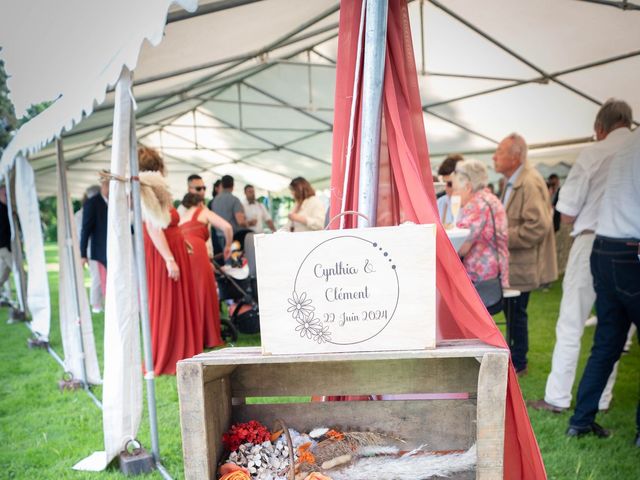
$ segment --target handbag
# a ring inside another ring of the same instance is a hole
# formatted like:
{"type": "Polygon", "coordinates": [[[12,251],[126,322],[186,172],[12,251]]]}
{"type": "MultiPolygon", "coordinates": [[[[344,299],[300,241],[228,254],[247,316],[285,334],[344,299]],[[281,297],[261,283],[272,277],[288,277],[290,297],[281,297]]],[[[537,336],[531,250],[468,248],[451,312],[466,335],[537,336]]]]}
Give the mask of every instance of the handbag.
{"type": "Polygon", "coordinates": [[[485,200],[483,201],[488,205],[493,225],[493,243],[492,248],[494,251],[498,264],[498,276],[494,278],[474,282],[474,285],[483,303],[491,315],[494,315],[503,310],[503,294],[500,267],[500,260],[499,251],[497,247],[497,241],[496,226],[493,211],[489,203],[485,200]]]}

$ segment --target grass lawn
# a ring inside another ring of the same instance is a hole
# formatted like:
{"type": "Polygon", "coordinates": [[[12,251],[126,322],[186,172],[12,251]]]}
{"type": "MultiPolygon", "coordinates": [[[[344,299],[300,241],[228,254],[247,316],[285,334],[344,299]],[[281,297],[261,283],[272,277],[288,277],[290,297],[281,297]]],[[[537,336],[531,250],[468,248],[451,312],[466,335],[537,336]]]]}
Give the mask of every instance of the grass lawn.
{"type": "MultiPolygon", "coordinates": [[[[103,447],[101,413],[84,392],[60,393],[56,386],[62,372],[58,364],[44,351],[27,349],[26,342],[30,332],[23,324],[8,325],[6,308],[0,311],[0,361],[3,366],[0,377],[0,479],[95,479],[122,478],[117,468],[101,473],[83,473],[70,470],[74,463],[103,447]]],[[[593,438],[567,439],[564,434],[570,413],[558,415],[529,411],[541,449],[550,479],[640,479],[640,450],[632,446],[635,429],[635,410],[638,400],[640,380],[640,349],[635,342],[631,352],[622,359],[615,389],[613,406],[609,413],[599,416],[599,422],[614,431],[613,438],[602,440],[593,438]]],[[[561,293],[560,286],[557,282],[548,292],[534,292],[530,302],[530,339],[529,374],[521,383],[526,399],[542,398],[555,337],[555,324],[561,293]]],[[[175,478],[182,478],[182,458],[176,382],[175,377],[162,376],[156,382],[161,451],[164,465],[175,478]]],[[[52,298],[52,325],[50,343],[58,353],[62,354],[58,320],[58,290],[57,246],[47,245],[46,250],[52,298]]],[[[103,356],[103,317],[97,314],[93,319],[99,359],[103,356]]],[[[578,377],[586,360],[594,329],[587,328],[584,338],[578,377]]],[[[146,411],[139,437],[145,446],[150,446],[146,411]]],[[[243,336],[238,344],[253,345],[259,342],[258,336],[243,336]]],[[[151,478],[161,478],[156,474],[151,478]]]]}

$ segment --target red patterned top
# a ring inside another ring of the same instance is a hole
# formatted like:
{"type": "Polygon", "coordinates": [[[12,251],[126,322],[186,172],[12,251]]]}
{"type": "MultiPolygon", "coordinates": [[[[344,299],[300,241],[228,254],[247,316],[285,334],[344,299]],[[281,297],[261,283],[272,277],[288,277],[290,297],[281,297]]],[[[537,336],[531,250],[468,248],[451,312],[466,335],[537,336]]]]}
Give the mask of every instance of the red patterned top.
{"type": "Polygon", "coordinates": [[[461,210],[457,224],[458,228],[469,228],[471,232],[467,240],[472,242],[471,248],[462,261],[470,277],[473,282],[494,278],[500,273],[503,287],[509,287],[509,271],[508,232],[506,212],[500,200],[486,188],[473,194],[472,198],[461,210]],[[491,216],[491,210],[495,219],[496,235],[496,243],[494,239],[494,228],[491,216]]]}

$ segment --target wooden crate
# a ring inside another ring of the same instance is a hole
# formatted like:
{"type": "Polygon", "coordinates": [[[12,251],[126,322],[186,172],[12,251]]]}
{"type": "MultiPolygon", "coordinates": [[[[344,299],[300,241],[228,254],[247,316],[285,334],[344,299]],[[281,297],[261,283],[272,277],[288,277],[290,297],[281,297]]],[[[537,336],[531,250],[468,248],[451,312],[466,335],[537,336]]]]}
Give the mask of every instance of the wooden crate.
{"type": "Polygon", "coordinates": [[[283,418],[291,427],[303,432],[319,426],[336,426],[344,428],[374,428],[379,431],[392,432],[408,441],[408,448],[426,443],[433,450],[463,450],[477,442],[478,459],[475,479],[503,479],[504,422],[508,360],[508,351],[476,341],[444,341],[434,350],[263,356],[258,347],[223,349],[178,362],[177,372],[183,447],[185,478],[190,480],[215,479],[216,466],[223,452],[222,435],[232,423],[259,420],[270,428],[276,418],[283,418]],[[395,400],[334,402],[286,403],[252,404],[245,402],[250,397],[365,395],[396,395],[395,400]],[[440,394],[461,392],[463,399],[407,399],[408,394],[440,394]]]}

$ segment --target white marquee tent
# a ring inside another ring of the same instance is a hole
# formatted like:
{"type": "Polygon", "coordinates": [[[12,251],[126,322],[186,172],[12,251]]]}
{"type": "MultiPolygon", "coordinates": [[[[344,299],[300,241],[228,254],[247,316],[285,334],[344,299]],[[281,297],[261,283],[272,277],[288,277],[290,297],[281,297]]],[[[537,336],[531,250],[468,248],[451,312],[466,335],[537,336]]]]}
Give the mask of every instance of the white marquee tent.
{"type": "MultiPolygon", "coordinates": [[[[161,149],[168,162],[170,183],[177,197],[183,193],[185,176],[198,171],[209,181],[227,172],[268,192],[283,191],[292,177],[302,175],[321,186],[329,183],[339,4],[334,0],[177,0],[134,1],[112,0],[103,2],[30,0],[4,6],[0,21],[0,55],[10,76],[9,87],[19,116],[32,103],[55,100],[49,108],[22,127],[2,154],[0,174],[6,178],[17,164],[17,207],[24,228],[37,233],[37,197],[57,193],[56,147],[50,142],[61,135],[70,193],[77,197],[97,179],[96,171],[106,167],[124,175],[133,137],[128,135],[132,97],[137,102],[135,134],[139,142],[161,149]],[[19,183],[28,174],[23,155],[27,155],[35,173],[35,188],[19,183]],[[133,86],[129,85],[128,68],[134,72],[133,86]]],[[[627,100],[638,113],[640,109],[640,6],[630,1],[588,0],[481,0],[415,0],[409,4],[429,148],[435,160],[450,152],[460,152],[488,160],[499,139],[513,130],[522,133],[532,146],[531,159],[549,169],[567,168],[590,137],[594,117],[600,103],[613,96],[627,100]]],[[[107,462],[121,447],[123,435],[136,436],[141,411],[141,380],[136,378],[137,365],[127,370],[105,370],[105,402],[109,401],[107,380],[118,378],[120,391],[128,391],[131,406],[114,401],[121,423],[106,423],[107,462]]],[[[137,305],[121,305],[112,292],[107,300],[107,327],[115,344],[121,345],[120,362],[140,357],[135,322],[127,324],[131,335],[122,336],[115,323],[137,318],[137,305]]],[[[45,275],[41,242],[34,233],[25,246],[30,272],[28,295],[46,301],[45,275]]],[[[126,291],[133,291],[131,242],[110,232],[110,248],[125,253],[117,274],[127,278],[126,291]]],[[[110,223],[128,212],[124,187],[110,201],[110,223]]],[[[70,248],[65,261],[71,264],[77,253],[70,248]]],[[[39,310],[40,318],[49,315],[48,303],[39,310]]],[[[130,232],[128,218],[125,223],[121,232],[130,232]]]]}
{"type": "MultiPolygon", "coordinates": [[[[80,1],[57,3],[42,1],[14,3],[0,22],[0,43],[10,80],[11,93],[19,111],[38,101],[58,99],[49,110],[25,126],[2,158],[5,165],[18,150],[30,150],[40,196],[55,193],[55,147],[35,151],[64,128],[64,144],[72,194],[79,197],[86,186],[95,182],[97,170],[108,167],[113,113],[113,92],[104,92],[115,83],[123,62],[134,70],[134,94],[138,104],[136,116],[138,139],[145,144],[161,148],[169,163],[171,182],[177,197],[184,192],[184,177],[200,171],[208,181],[227,173],[268,191],[283,191],[291,177],[302,175],[324,186],[330,175],[332,117],[339,4],[334,0],[291,1],[283,0],[248,1],[238,0],[201,1],[194,15],[176,7],[170,11],[163,37],[165,0],[151,7],[132,2],[105,2],[104,10],[80,1]]],[[[520,131],[533,146],[558,146],[534,150],[532,160],[550,165],[573,162],[581,145],[589,138],[598,104],[613,96],[625,99],[640,113],[640,91],[635,87],[640,73],[640,11],[630,2],[559,0],[484,0],[476,3],[463,0],[413,1],[409,6],[430,150],[436,161],[448,152],[462,152],[488,159],[498,140],[511,131],[520,131]],[[627,9],[613,7],[626,3],[627,9]]]]}

